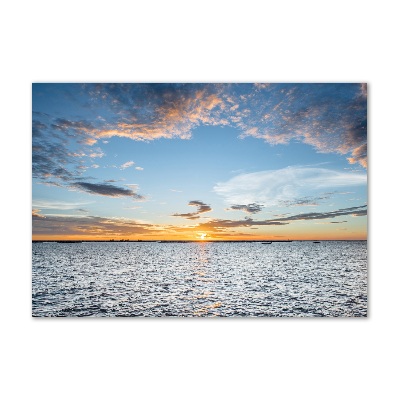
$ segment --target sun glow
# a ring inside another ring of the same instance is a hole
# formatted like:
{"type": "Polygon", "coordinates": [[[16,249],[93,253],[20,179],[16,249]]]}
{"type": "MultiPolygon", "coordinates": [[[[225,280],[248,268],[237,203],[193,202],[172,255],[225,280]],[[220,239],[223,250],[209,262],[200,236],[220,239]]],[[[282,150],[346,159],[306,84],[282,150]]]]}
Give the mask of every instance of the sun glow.
{"type": "Polygon", "coordinates": [[[200,236],[200,240],[205,240],[207,236],[207,234],[205,233],[201,233],[200,236]]]}

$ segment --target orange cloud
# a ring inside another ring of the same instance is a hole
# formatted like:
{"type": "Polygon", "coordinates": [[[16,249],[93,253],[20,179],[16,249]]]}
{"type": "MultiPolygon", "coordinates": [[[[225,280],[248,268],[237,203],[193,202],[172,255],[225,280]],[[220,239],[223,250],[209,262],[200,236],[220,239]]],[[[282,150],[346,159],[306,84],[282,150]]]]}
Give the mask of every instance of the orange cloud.
{"type": "Polygon", "coordinates": [[[139,121],[137,117],[129,116],[128,121],[120,122],[113,125],[109,124],[108,129],[94,129],[89,133],[98,139],[103,138],[110,138],[115,136],[129,138],[135,140],[153,140],[161,138],[171,138],[175,137],[183,139],[190,138],[192,129],[201,124],[228,124],[227,120],[223,121],[219,118],[219,113],[215,111],[216,107],[220,105],[222,101],[217,94],[208,94],[203,90],[199,90],[193,93],[176,95],[170,98],[166,95],[162,104],[152,108],[145,113],[146,117],[139,121]]]}
{"type": "Polygon", "coordinates": [[[39,214],[40,210],[38,209],[33,209],[32,212],[32,217],[39,218],[47,218],[43,215],[39,214]]]}

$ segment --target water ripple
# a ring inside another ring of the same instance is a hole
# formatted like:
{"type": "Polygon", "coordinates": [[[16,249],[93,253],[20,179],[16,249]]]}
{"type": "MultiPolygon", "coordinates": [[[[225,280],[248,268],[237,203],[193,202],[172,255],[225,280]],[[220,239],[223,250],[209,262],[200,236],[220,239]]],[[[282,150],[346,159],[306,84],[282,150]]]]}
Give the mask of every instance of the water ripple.
{"type": "Polygon", "coordinates": [[[363,241],[349,242],[322,242],[318,245],[308,242],[274,243],[265,247],[260,243],[46,243],[33,243],[32,264],[32,312],[34,316],[138,316],[213,317],[220,316],[307,317],[312,316],[349,317],[367,316],[367,243],[363,241]]]}

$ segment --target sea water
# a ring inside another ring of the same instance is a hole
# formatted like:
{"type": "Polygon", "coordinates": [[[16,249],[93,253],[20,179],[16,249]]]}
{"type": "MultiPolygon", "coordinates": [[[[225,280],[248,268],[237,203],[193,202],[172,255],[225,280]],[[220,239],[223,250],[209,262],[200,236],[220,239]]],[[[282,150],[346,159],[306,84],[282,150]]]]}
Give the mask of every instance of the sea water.
{"type": "Polygon", "coordinates": [[[350,317],[367,316],[367,241],[323,241],[319,243],[303,241],[264,243],[256,242],[200,242],[179,243],[129,242],[32,243],[32,315],[74,317],[82,316],[173,317],[350,317]]]}

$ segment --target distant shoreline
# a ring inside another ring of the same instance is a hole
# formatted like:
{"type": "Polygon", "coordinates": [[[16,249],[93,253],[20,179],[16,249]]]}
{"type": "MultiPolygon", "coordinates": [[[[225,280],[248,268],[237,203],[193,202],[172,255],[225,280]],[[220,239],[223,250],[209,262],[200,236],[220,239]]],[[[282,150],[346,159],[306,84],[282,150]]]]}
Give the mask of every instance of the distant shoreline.
{"type": "Polygon", "coordinates": [[[323,242],[338,241],[345,241],[349,242],[360,241],[367,241],[367,239],[331,239],[327,240],[319,239],[308,239],[306,240],[32,240],[32,243],[98,243],[162,243],[254,243],[275,242],[279,243],[302,242],[309,242],[318,241],[323,242]]]}

